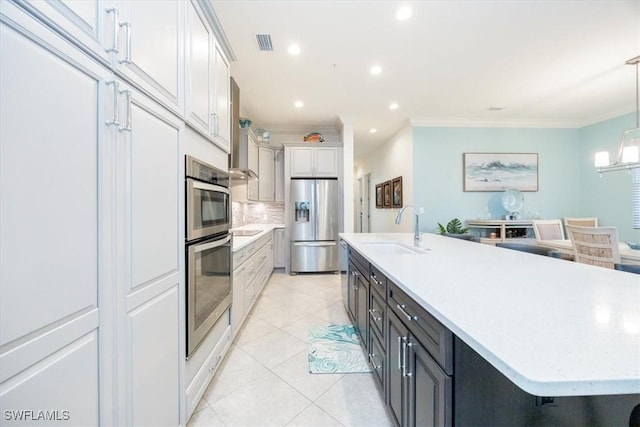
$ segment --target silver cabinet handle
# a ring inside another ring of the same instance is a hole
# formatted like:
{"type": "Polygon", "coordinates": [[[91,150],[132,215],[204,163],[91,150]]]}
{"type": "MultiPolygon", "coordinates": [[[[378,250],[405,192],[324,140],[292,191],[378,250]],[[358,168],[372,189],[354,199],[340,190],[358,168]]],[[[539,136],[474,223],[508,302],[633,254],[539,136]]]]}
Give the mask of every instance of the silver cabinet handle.
{"type": "Polygon", "coordinates": [[[117,38],[118,40],[118,20],[119,10],[116,8],[107,8],[105,12],[109,14],[113,13],[113,42],[111,47],[104,48],[106,52],[113,52],[118,53],[117,38]]]}
{"type": "Polygon", "coordinates": [[[123,22],[118,25],[125,28],[126,45],[125,52],[125,59],[119,61],[120,64],[132,64],[131,55],[131,22],[123,22]]]}
{"type": "Polygon", "coordinates": [[[219,116],[220,115],[216,114],[216,122],[215,120],[216,128],[216,136],[220,136],[219,118],[219,116]]]}
{"type": "Polygon", "coordinates": [[[413,316],[409,314],[405,311],[406,306],[405,304],[399,305],[401,304],[397,304],[396,306],[398,310],[400,310],[402,314],[406,317],[408,321],[413,321],[418,320],[418,316],[413,316]]]}
{"type": "Polygon", "coordinates": [[[124,128],[119,127],[118,130],[121,132],[131,132],[132,128],[131,125],[132,117],[131,119],[132,114],[131,107],[131,98],[132,92],[129,90],[123,90],[118,92],[121,94],[124,94],[126,99],[126,118],[126,124],[124,128]]]}
{"type": "MultiPolygon", "coordinates": [[[[406,349],[404,354],[405,360],[404,359],[405,373],[405,377],[412,377],[412,372],[409,371],[408,366],[408,352],[406,349]]],[[[413,345],[409,338],[407,338],[406,343],[406,348],[410,349],[413,345]]]]}
{"type": "Polygon", "coordinates": [[[215,134],[215,113],[210,113],[209,128],[209,134],[212,136],[216,135],[215,134]]]}
{"type": "Polygon", "coordinates": [[[358,277],[360,275],[359,272],[355,271],[353,271],[352,274],[353,276],[358,277]]]}
{"type": "Polygon", "coordinates": [[[107,81],[106,84],[108,86],[113,86],[113,120],[108,120],[104,123],[109,126],[114,125],[119,127],[119,123],[118,100],[118,96],[120,92],[118,89],[119,83],[114,80],[112,81],[107,81]]]}
{"type": "Polygon", "coordinates": [[[375,321],[378,322],[382,321],[382,317],[376,317],[375,312],[377,310],[373,309],[369,309],[369,313],[371,318],[375,321]]]}
{"type": "Polygon", "coordinates": [[[402,338],[400,335],[398,338],[398,370],[402,370],[402,338]]]}
{"type": "Polygon", "coordinates": [[[406,337],[402,337],[402,377],[406,377],[406,356],[407,354],[406,349],[407,343],[407,339],[406,337]]]}
{"type": "Polygon", "coordinates": [[[369,356],[370,363],[375,370],[379,370],[381,367],[381,365],[376,365],[374,357],[375,357],[375,354],[373,353],[371,353],[367,356],[369,356]]]}

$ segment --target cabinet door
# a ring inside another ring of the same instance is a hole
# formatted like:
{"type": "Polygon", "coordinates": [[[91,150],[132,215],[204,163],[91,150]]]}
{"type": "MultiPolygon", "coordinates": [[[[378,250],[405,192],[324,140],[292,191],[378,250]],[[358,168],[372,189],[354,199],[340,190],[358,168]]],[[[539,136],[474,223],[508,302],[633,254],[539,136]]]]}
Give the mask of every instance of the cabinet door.
{"type": "Polygon", "coordinates": [[[360,274],[357,278],[357,298],[356,324],[360,337],[361,342],[367,349],[368,341],[368,336],[369,314],[368,310],[369,306],[369,284],[364,275],[360,274]]]}
{"type": "Polygon", "coordinates": [[[186,63],[185,68],[185,87],[186,121],[195,129],[210,139],[213,133],[213,121],[212,110],[214,82],[212,76],[212,70],[214,70],[214,37],[213,32],[196,2],[190,1],[185,3],[187,8],[187,26],[185,52],[186,63]]]}
{"type": "Polygon", "coordinates": [[[348,300],[348,314],[355,324],[356,321],[357,303],[357,289],[358,283],[357,278],[360,273],[352,262],[349,262],[349,269],[347,290],[348,300]]]}
{"type": "Polygon", "coordinates": [[[145,1],[121,1],[121,17],[118,46],[119,50],[115,63],[116,72],[143,90],[152,97],[180,116],[184,116],[184,80],[183,76],[184,66],[184,13],[186,1],[178,0],[149,0],[145,1]]]}
{"type": "Polygon", "coordinates": [[[275,197],[275,191],[274,183],[275,185],[274,152],[271,148],[259,147],[259,201],[273,201],[275,197]]]}
{"type": "Polygon", "coordinates": [[[406,386],[404,370],[406,365],[405,358],[406,341],[409,334],[408,330],[395,314],[388,310],[387,323],[387,339],[386,350],[388,371],[387,372],[387,405],[390,410],[389,412],[394,419],[396,425],[402,426],[406,426],[406,411],[405,406],[408,398],[407,394],[408,390],[406,386]]]}
{"type": "Polygon", "coordinates": [[[309,177],[314,176],[314,147],[291,147],[291,160],[290,173],[291,177],[309,177]]]}
{"type": "Polygon", "coordinates": [[[18,4],[46,22],[58,31],[76,42],[92,56],[96,58],[106,66],[110,66],[113,46],[116,41],[119,21],[115,6],[113,1],[95,0],[73,1],[68,0],[48,1],[37,1],[17,0],[18,4]]]}
{"type": "Polygon", "coordinates": [[[275,201],[284,202],[285,200],[285,195],[284,191],[285,186],[284,183],[285,179],[284,168],[284,150],[278,150],[275,154],[275,201]]]}
{"type": "Polygon", "coordinates": [[[245,312],[244,309],[244,294],[247,277],[246,272],[246,268],[244,265],[233,271],[232,294],[231,319],[232,334],[236,335],[244,317],[245,312]]]}
{"type": "Polygon", "coordinates": [[[284,251],[285,246],[284,237],[284,229],[274,229],[274,268],[285,268],[284,251]]]}
{"type": "Polygon", "coordinates": [[[315,176],[322,177],[338,177],[338,147],[314,147],[315,157],[314,168],[315,176]]]}
{"type": "Polygon", "coordinates": [[[230,78],[228,61],[222,53],[218,44],[216,43],[214,51],[215,57],[215,70],[214,74],[215,82],[214,111],[215,114],[214,133],[215,142],[226,152],[230,152],[230,121],[231,117],[230,110],[230,78]]]}
{"type": "Polygon", "coordinates": [[[431,357],[425,349],[412,335],[407,346],[409,364],[406,377],[409,390],[407,406],[408,414],[407,425],[412,427],[419,426],[452,426],[452,380],[431,357]]]}

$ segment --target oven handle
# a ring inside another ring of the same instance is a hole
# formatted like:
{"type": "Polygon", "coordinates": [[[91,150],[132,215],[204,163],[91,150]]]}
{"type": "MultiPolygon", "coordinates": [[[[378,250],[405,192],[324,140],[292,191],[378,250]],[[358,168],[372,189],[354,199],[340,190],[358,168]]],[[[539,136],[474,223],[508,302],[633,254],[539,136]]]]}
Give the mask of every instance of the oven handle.
{"type": "Polygon", "coordinates": [[[195,245],[194,248],[194,252],[196,253],[216,247],[223,246],[227,244],[231,239],[231,235],[230,235],[223,239],[224,240],[219,240],[199,245],[195,245]]]}
{"type": "Polygon", "coordinates": [[[229,189],[225,187],[220,186],[206,183],[194,180],[189,179],[192,183],[193,188],[195,189],[199,189],[212,191],[221,192],[228,194],[230,194],[229,189]]]}

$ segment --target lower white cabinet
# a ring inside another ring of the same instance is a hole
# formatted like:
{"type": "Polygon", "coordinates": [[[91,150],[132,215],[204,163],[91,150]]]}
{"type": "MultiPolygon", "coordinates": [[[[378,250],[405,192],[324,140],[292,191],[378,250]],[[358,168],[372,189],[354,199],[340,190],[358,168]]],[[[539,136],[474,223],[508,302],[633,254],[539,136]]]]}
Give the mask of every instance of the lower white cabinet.
{"type": "Polygon", "coordinates": [[[284,268],[286,264],[285,261],[285,253],[284,228],[276,228],[273,232],[273,250],[274,268],[284,268]]]}
{"type": "Polygon", "coordinates": [[[243,323],[268,280],[274,268],[273,243],[272,233],[270,232],[260,238],[256,241],[233,253],[234,264],[233,269],[232,315],[231,313],[232,334],[235,336],[241,328],[243,323]]]}

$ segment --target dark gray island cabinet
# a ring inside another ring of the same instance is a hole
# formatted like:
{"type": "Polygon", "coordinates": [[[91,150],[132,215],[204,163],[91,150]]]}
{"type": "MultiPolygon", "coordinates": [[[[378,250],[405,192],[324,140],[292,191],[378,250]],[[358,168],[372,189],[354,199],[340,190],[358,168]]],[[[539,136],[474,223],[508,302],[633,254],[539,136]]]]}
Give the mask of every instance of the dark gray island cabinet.
{"type": "MultiPolygon", "coordinates": [[[[535,396],[522,390],[440,322],[357,250],[349,245],[348,289],[345,293],[347,310],[358,330],[364,350],[368,356],[374,377],[386,404],[388,413],[398,426],[627,426],[632,408],[640,402],[640,394],[630,394],[587,396],[535,396]]],[[[514,346],[527,337],[513,336],[514,346]]]]}

